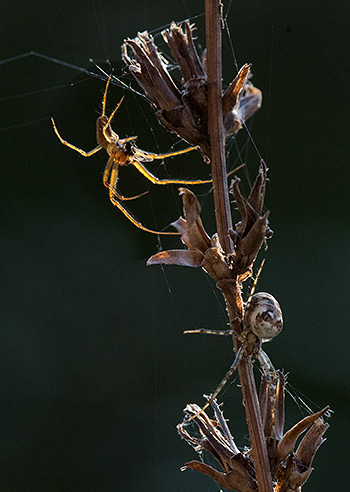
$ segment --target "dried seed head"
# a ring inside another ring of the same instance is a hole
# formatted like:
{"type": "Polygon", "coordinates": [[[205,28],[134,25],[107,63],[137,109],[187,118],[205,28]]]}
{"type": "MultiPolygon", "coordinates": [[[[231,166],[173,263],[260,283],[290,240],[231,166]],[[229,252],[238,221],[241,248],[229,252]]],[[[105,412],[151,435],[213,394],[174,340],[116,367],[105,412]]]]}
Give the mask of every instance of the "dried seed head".
{"type": "Polygon", "coordinates": [[[283,324],[282,312],[278,302],[272,295],[264,292],[260,292],[253,295],[244,315],[244,329],[252,332],[261,340],[266,339],[266,340],[274,338],[276,336],[281,332],[283,324]]]}

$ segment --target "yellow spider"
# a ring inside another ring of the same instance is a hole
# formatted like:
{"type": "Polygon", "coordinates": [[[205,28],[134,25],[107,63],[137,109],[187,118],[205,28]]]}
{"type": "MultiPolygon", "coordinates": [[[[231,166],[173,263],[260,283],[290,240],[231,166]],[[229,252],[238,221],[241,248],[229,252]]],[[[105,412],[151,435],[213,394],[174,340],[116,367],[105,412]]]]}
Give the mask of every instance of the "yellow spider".
{"type": "Polygon", "coordinates": [[[179,235],[179,232],[165,232],[155,231],[145,227],[139,222],[121,205],[120,201],[132,200],[144,195],[145,193],[131,197],[125,197],[119,194],[116,189],[118,178],[119,165],[132,165],[144,176],[153,183],[158,185],[179,184],[191,185],[211,183],[213,180],[193,180],[165,179],[161,180],[152,174],[141,162],[150,162],[156,159],[162,159],[183,154],[199,148],[198,146],[190,147],[186,149],[166,154],[155,154],[144,151],[129,142],[136,139],[136,136],[122,139],[114,132],[111,126],[111,122],[115,114],[124,99],[122,98],[108,118],[105,113],[106,109],[107,92],[111,78],[110,76],[107,81],[103,97],[102,114],[97,120],[96,125],[96,136],[98,144],[95,148],[87,152],[64,140],[59,133],[52,117],[51,119],[54,130],[61,143],[77,152],[85,157],[90,157],[102,149],[105,148],[109,156],[103,175],[103,184],[109,191],[110,200],[135,226],[144,231],[156,234],[173,235],[179,235]]]}

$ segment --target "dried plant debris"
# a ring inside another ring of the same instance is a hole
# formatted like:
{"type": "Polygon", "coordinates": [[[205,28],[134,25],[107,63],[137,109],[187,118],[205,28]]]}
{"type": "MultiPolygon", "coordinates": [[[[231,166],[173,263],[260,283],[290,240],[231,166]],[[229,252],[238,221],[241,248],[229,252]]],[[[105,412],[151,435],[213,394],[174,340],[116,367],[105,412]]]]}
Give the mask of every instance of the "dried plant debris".
{"type": "Polygon", "coordinates": [[[262,215],[263,204],[265,192],[267,167],[263,161],[260,165],[259,172],[253,187],[247,200],[244,200],[239,190],[239,179],[235,179],[233,187],[237,206],[242,219],[236,224],[235,230],[230,232],[234,243],[234,253],[226,256],[220,245],[216,233],[210,238],[205,230],[200,216],[201,210],[199,202],[193,193],[185,188],[180,188],[180,194],[182,195],[184,216],[171,224],[181,233],[181,240],[188,249],[163,251],[153,256],[148,260],[147,265],[162,264],[173,264],[194,267],[202,267],[218,284],[221,289],[225,292],[225,281],[241,282],[250,276],[252,271],[252,265],[264,241],[272,236],[272,232],[268,225],[268,212],[262,215]]]}
{"type": "MultiPolygon", "coordinates": [[[[285,378],[279,371],[277,387],[272,392],[264,377],[262,380],[259,399],[268,451],[271,474],[274,478],[274,492],[285,492],[300,491],[302,486],[307,480],[312,470],[311,464],[318,449],[324,440],[323,435],[329,426],[322,418],[329,411],[329,407],[303,419],[283,435],[284,419],[284,398],[285,378]],[[295,451],[295,444],[298,437],[309,428],[295,451]]],[[[212,455],[220,466],[220,471],[200,461],[192,461],[185,464],[182,470],[189,468],[199,471],[210,477],[227,489],[239,492],[253,492],[258,490],[250,448],[240,451],[236,445],[220,408],[214,400],[211,404],[214,411],[214,419],[210,418],[205,412],[200,412],[200,406],[193,404],[188,404],[184,410],[186,416],[183,422],[177,426],[178,433],[186,441],[199,453],[206,451],[212,455]],[[193,424],[189,422],[190,418],[194,421],[199,431],[199,437],[192,435],[189,429],[193,430],[193,424]]]]}
{"type": "MultiPolygon", "coordinates": [[[[194,27],[186,21],[181,26],[173,22],[170,27],[162,33],[164,39],[171,51],[172,56],[178,64],[182,74],[182,83],[180,88],[176,85],[169,72],[167,62],[158,49],[151,35],[147,32],[138,33],[137,37],[133,39],[126,39],[122,47],[122,56],[131,73],[151,100],[155,107],[158,120],[166,129],[194,145],[199,145],[204,155],[210,157],[211,152],[208,128],[208,106],[207,102],[208,92],[208,81],[205,63],[202,63],[196,50],[192,35],[194,27]]],[[[249,79],[251,65],[245,64],[225,91],[222,101],[226,136],[236,134],[245,122],[249,118],[260,108],[262,99],[261,91],[252,85],[249,79]]]]}

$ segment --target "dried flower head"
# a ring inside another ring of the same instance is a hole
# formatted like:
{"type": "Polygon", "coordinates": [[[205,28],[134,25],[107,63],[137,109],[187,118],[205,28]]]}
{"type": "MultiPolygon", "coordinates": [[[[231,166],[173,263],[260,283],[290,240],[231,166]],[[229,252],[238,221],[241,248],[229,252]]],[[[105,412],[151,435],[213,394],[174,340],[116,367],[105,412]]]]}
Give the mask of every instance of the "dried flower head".
{"type": "MultiPolygon", "coordinates": [[[[178,64],[182,74],[182,85],[181,89],[176,85],[169,72],[166,61],[157,48],[151,35],[147,32],[138,33],[137,37],[133,39],[126,39],[122,47],[122,56],[131,73],[145,92],[150,98],[156,109],[156,115],[160,123],[169,131],[194,145],[199,145],[204,155],[210,158],[211,153],[208,129],[208,81],[205,60],[202,64],[195,47],[192,34],[194,26],[185,21],[181,26],[173,22],[169,28],[162,33],[164,39],[171,51],[173,57],[178,64]]],[[[245,64],[223,94],[222,101],[225,131],[227,136],[237,133],[245,121],[249,118],[260,108],[262,99],[261,91],[252,85],[249,79],[251,65],[245,64]]]]}
{"type": "Polygon", "coordinates": [[[200,217],[201,207],[195,195],[189,189],[179,188],[183,201],[184,218],[180,218],[171,224],[180,232],[182,242],[187,246],[188,250],[177,250],[163,251],[153,256],[148,260],[147,265],[162,264],[173,264],[194,267],[202,267],[216,282],[225,295],[229,295],[233,283],[243,281],[251,275],[253,264],[261,247],[265,240],[272,236],[272,232],[268,225],[268,212],[261,216],[266,186],[266,177],[267,169],[263,161],[260,166],[258,175],[248,198],[245,202],[239,190],[239,178],[235,179],[233,184],[234,194],[241,219],[236,225],[235,230],[230,232],[234,243],[234,251],[232,255],[225,255],[215,233],[211,238],[206,232],[200,217]]]}
{"type": "MultiPolygon", "coordinates": [[[[271,475],[275,478],[273,492],[299,492],[302,485],[306,482],[312,471],[312,463],[317,450],[324,440],[323,435],[330,426],[321,418],[330,411],[328,407],[303,419],[283,435],[284,419],[284,398],[285,378],[279,371],[277,386],[274,390],[274,399],[265,378],[262,379],[259,400],[264,427],[265,438],[267,443],[271,475]],[[309,428],[295,451],[295,444],[299,436],[309,428]]],[[[214,400],[211,404],[216,418],[210,419],[206,413],[199,413],[200,408],[194,404],[188,404],[184,410],[186,416],[184,421],[177,426],[178,433],[186,441],[199,453],[206,451],[212,455],[221,467],[221,472],[203,462],[192,461],[185,464],[182,470],[189,468],[199,471],[210,477],[227,489],[239,492],[257,492],[258,488],[250,448],[240,452],[232,436],[222,412],[214,400]],[[188,420],[192,418],[197,425],[201,437],[195,437],[188,431],[189,427],[188,420]]]]}

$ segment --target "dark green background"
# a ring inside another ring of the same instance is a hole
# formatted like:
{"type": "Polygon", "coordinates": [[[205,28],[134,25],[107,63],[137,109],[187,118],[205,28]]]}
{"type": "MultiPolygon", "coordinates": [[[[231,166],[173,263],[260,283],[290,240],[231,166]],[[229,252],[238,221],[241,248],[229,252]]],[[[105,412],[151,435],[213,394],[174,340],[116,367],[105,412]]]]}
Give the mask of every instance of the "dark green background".
{"type": "MultiPolygon", "coordinates": [[[[183,462],[196,458],[195,452],[177,437],[175,427],[187,402],[203,402],[201,395],[214,389],[232,361],[230,340],[182,335],[183,330],[199,327],[223,329],[226,321],[224,311],[203,271],[182,268],[145,268],[145,260],[158,249],[157,238],[134,228],[109,202],[100,178],[107,157],[103,152],[88,160],[60,145],[50,126],[49,116],[54,115],[63,137],[87,150],[95,146],[94,127],[105,83],[50,62],[31,58],[1,65],[0,113],[2,226],[1,243],[2,274],[0,351],[1,405],[0,411],[1,491],[108,492],[126,490],[142,492],[217,491],[216,484],[194,472],[179,472],[183,462]]],[[[264,104],[252,123],[253,138],[271,170],[266,202],[275,234],[270,243],[258,289],[273,293],[282,305],[286,325],[280,337],[265,347],[277,367],[286,369],[291,384],[312,400],[313,411],[329,403],[335,411],[326,442],[319,450],[306,491],[347,491],[349,375],[348,283],[349,267],[349,177],[347,152],[349,55],[346,51],[347,2],[311,1],[233,1],[228,19],[238,63],[253,62],[254,82],[264,92],[264,104]]],[[[1,5],[0,60],[33,50],[90,69],[88,59],[109,60],[120,74],[120,46],[124,38],[202,13],[204,2],[110,1],[15,1],[1,5]]],[[[167,151],[174,140],[158,127],[146,103],[131,93],[112,88],[109,108],[125,93],[126,98],[113,126],[122,135],[138,134],[140,148],[167,151]]],[[[175,191],[153,189],[131,170],[122,170],[120,188],[128,195],[149,189],[151,195],[132,205],[133,212],[148,226],[156,227],[151,204],[159,227],[179,216],[179,202],[175,191]]],[[[239,388],[233,383],[220,395],[239,447],[248,444],[239,388]]],[[[208,176],[207,166],[194,156],[167,162],[167,171],[174,176],[208,176]]],[[[199,189],[207,231],[213,233],[212,195],[199,189]]],[[[235,76],[232,53],[225,37],[225,84],[235,76]]],[[[288,428],[303,416],[294,402],[288,397],[286,424],[288,428]]],[[[259,159],[251,145],[247,156],[249,176],[255,176],[259,159]]],[[[198,41],[203,44],[203,16],[198,19],[198,41]]],[[[162,248],[177,247],[178,240],[162,239],[162,248]]],[[[244,171],[240,171],[245,194],[250,185],[244,171]]],[[[154,163],[148,166],[160,176],[163,169],[154,163]]],[[[243,146],[247,136],[242,133],[238,143],[243,146]]],[[[236,159],[232,149],[230,164],[236,159]]]]}

